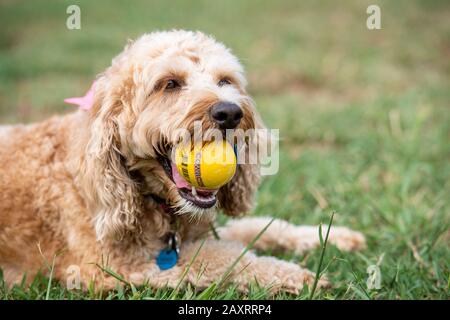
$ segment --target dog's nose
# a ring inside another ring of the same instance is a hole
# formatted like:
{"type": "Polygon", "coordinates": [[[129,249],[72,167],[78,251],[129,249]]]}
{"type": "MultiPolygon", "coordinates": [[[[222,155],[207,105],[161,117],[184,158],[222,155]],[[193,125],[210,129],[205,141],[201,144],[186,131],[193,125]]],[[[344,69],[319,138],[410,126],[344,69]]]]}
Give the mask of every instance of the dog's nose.
{"type": "Polygon", "coordinates": [[[218,124],[221,129],[233,129],[237,127],[241,120],[243,116],[243,112],[241,108],[237,105],[233,103],[227,102],[220,102],[212,106],[211,111],[211,116],[214,122],[218,124]]]}

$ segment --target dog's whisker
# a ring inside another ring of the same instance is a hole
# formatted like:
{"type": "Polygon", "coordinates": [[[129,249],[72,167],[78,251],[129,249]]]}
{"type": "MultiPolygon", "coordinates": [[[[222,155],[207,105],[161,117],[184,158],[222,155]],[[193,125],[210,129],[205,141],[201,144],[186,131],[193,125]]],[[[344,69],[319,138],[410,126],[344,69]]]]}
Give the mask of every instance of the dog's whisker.
{"type": "Polygon", "coordinates": [[[193,204],[188,201],[183,200],[178,202],[174,207],[175,211],[174,214],[179,216],[184,215],[188,215],[189,222],[194,223],[199,223],[205,221],[210,221],[214,219],[218,208],[217,204],[211,208],[205,209],[199,207],[193,204]]]}

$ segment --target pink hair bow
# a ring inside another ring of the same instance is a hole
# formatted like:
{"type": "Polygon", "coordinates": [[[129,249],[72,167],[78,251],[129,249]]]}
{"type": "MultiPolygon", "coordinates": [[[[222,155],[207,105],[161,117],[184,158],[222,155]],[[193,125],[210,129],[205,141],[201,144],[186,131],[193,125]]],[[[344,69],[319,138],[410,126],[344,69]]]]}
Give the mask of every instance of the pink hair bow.
{"type": "Polygon", "coordinates": [[[94,101],[94,94],[95,86],[96,82],[94,81],[91,86],[87,93],[82,97],[75,97],[64,99],[64,103],[65,102],[69,104],[78,105],[81,110],[87,111],[91,109],[93,105],[94,101]]]}

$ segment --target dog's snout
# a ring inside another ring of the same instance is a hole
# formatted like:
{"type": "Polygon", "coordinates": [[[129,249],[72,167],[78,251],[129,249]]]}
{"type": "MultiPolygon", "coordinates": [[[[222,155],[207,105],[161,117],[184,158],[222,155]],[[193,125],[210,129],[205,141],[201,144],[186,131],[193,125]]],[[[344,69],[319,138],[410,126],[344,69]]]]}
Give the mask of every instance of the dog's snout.
{"type": "Polygon", "coordinates": [[[241,108],[237,105],[233,103],[227,102],[219,102],[211,107],[211,116],[214,122],[218,124],[221,129],[232,129],[236,128],[239,124],[243,116],[243,112],[241,108]]]}

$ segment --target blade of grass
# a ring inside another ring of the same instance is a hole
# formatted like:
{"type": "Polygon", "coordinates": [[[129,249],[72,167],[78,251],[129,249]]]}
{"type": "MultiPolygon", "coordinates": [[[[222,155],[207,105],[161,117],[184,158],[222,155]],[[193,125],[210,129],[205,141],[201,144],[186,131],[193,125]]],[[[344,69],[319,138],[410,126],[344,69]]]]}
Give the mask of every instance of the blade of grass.
{"type": "Polygon", "coordinates": [[[237,264],[242,258],[253,246],[256,242],[268,228],[273,222],[275,219],[274,217],[255,237],[244,249],[242,252],[228,268],[219,280],[213,283],[200,294],[197,297],[198,300],[208,299],[225,281],[229,276],[234,268],[237,264]]]}
{"type": "Polygon", "coordinates": [[[99,268],[104,272],[118,280],[123,283],[127,285],[130,285],[130,283],[128,282],[121,276],[109,268],[107,267],[103,267],[97,263],[95,265],[99,268]]]}
{"type": "MultiPolygon", "coordinates": [[[[364,286],[360,283],[363,282],[363,281],[354,270],[353,265],[346,259],[338,258],[336,259],[342,262],[343,262],[348,265],[351,271],[351,273],[353,277],[360,289],[359,292],[360,292],[364,293],[365,297],[366,298],[370,300],[372,298],[364,288],[364,286]]],[[[352,290],[355,288],[351,288],[352,290]]],[[[349,285],[352,286],[352,284],[349,285]]]]}
{"type": "Polygon", "coordinates": [[[276,218],[272,218],[270,222],[260,231],[250,243],[246,246],[242,252],[232,264],[230,265],[222,276],[217,283],[217,287],[216,288],[220,287],[226,280],[229,276],[234,268],[237,264],[248,251],[253,247],[256,242],[263,234],[273,222],[276,218]]]}
{"type": "Polygon", "coordinates": [[[56,255],[54,255],[52,260],[52,264],[51,266],[49,278],[48,282],[46,295],[45,300],[49,300],[50,296],[51,287],[53,276],[54,269],[56,257],[56,255]]]}
{"type": "Polygon", "coordinates": [[[319,236],[320,246],[323,247],[324,242],[322,232],[322,223],[320,223],[319,226],[319,236]]]}
{"type": "Polygon", "coordinates": [[[196,298],[196,300],[206,300],[210,298],[216,289],[217,285],[216,283],[212,283],[212,284],[200,293],[196,298]]]}
{"type": "Polygon", "coordinates": [[[206,237],[201,243],[198,248],[194,255],[190,261],[188,265],[185,269],[173,292],[170,294],[168,299],[174,299],[175,295],[178,294],[179,287],[180,287],[182,282],[186,276],[190,269],[193,263],[196,259],[201,249],[206,241],[206,237]]]}
{"type": "Polygon", "coordinates": [[[53,278],[54,269],[55,265],[56,257],[61,254],[65,251],[65,249],[61,250],[62,251],[57,252],[53,255],[52,264],[51,266],[49,265],[47,260],[44,254],[43,253],[39,241],[37,244],[38,250],[46,266],[49,270],[50,271],[49,278],[47,286],[47,292],[46,290],[45,300],[49,300],[50,296],[51,286],[53,278]]]}
{"type": "Polygon", "coordinates": [[[210,228],[214,237],[216,240],[220,240],[220,237],[213,223],[210,223],[210,228]]]}
{"type": "Polygon", "coordinates": [[[327,245],[329,234],[335,213],[334,211],[333,211],[331,216],[326,235],[324,240],[323,241],[322,232],[322,226],[320,223],[319,230],[319,237],[321,244],[321,253],[317,269],[315,278],[311,292],[309,299],[311,300],[313,299],[316,288],[321,275],[321,270],[324,256],[327,245]]]}

